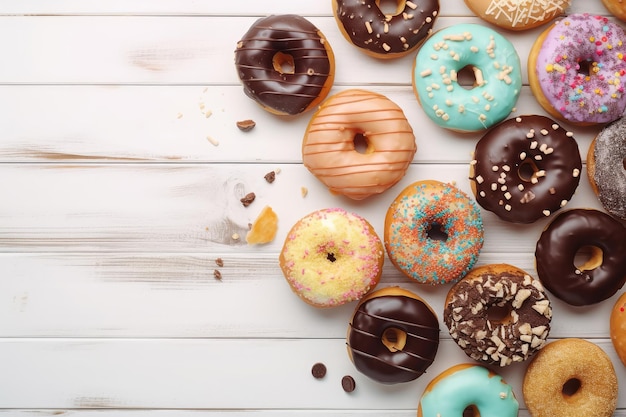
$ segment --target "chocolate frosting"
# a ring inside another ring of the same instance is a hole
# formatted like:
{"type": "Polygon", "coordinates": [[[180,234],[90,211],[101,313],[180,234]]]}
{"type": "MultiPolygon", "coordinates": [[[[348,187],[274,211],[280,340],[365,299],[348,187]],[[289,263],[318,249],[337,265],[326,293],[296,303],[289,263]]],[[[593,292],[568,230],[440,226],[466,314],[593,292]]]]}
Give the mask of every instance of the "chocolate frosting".
{"type": "Polygon", "coordinates": [[[626,281],[626,227],[609,215],[597,210],[587,209],[575,209],[565,212],[556,217],[541,235],[537,243],[535,255],[538,276],[546,288],[557,297],[569,304],[579,306],[594,304],[609,298],[621,288],[626,281]],[[574,264],[575,255],[581,248],[590,246],[602,249],[602,265],[590,270],[579,270],[574,264]]]}
{"type": "Polygon", "coordinates": [[[572,134],[548,117],[536,115],[527,115],[504,121],[488,131],[477,143],[471,169],[477,202],[485,209],[491,211],[504,220],[519,223],[531,223],[560,209],[570,200],[579,184],[582,165],[579,148],[572,134]]]}
{"type": "Polygon", "coordinates": [[[406,382],[416,379],[432,364],[438,349],[439,339],[439,326],[438,319],[424,302],[418,299],[400,295],[385,295],[368,299],[360,304],[353,317],[348,336],[348,347],[351,351],[354,364],[359,371],[371,378],[381,383],[390,384],[406,382]],[[390,328],[398,329],[406,333],[407,337],[405,346],[400,350],[393,352],[382,343],[383,333],[390,328]]]}
{"type": "Polygon", "coordinates": [[[330,46],[324,45],[326,41],[315,26],[303,17],[295,15],[274,15],[257,20],[238,43],[235,53],[235,64],[246,94],[263,106],[273,109],[281,113],[293,115],[303,112],[320,96],[323,87],[333,71],[333,65],[329,56],[330,46]],[[282,73],[274,68],[274,57],[279,52],[293,57],[294,73],[286,72],[282,73]]]}
{"type": "Polygon", "coordinates": [[[376,54],[384,55],[389,54],[403,54],[415,47],[430,34],[439,10],[439,0],[420,0],[406,1],[403,10],[394,15],[386,15],[380,9],[375,0],[337,0],[334,12],[337,19],[341,24],[352,43],[358,47],[376,54]]]}

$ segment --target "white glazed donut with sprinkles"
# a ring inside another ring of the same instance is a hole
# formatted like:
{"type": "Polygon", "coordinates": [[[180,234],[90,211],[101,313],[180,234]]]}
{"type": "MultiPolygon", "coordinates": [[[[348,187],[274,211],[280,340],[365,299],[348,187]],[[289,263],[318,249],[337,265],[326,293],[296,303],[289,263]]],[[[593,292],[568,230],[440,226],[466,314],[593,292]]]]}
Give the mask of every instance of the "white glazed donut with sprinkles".
{"type": "Polygon", "coordinates": [[[517,223],[532,223],[540,218],[548,216],[566,205],[578,187],[582,165],[578,146],[572,134],[548,117],[536,115],[528,115],[514,118],[501,123],[488,131],[478,142],[470,166],[470,183],[478,203],[485,209],[494,213],[506,221],[517,223]]]}

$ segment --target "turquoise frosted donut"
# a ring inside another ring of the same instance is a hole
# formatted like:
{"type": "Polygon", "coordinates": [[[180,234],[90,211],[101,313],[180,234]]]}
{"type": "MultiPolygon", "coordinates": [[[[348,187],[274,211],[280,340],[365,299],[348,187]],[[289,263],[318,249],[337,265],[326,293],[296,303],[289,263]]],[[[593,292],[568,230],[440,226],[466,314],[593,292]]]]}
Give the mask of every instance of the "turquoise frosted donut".
{"type": "Polygon", "coordinates": [[[439,126],[456,131],[468,132],[481,131],[505,119],[513,111],[522,87],[520,59],[512,44],[500,34],[489,28],[475,24],[457,24],[434,33],[423,45],[416,56],[412,78],[414,91],[425,113],[439,126]],[[473,71],[475,80],[473,88],[468,90],[458,83],[457,74],[466,67],[473,71]]]}
{"type": "Polygon", "coordinates": [[[478,205],[464,193],[452,185],[433,180],[417,181],[408,186],[397,196],[388,209],[385,219],[384,238],[385,247],[390,260],[404,275],[421,283],[440,284],[455,282],[462,278],[473,266],[477,260],[483,245],[483,224],[478,205]],[[438,239],[433,235],[438,228],[446,238],[438,239]]]}
{"type": "Polygon", "coordinates": [[[472,408],[474,412],[472,415],[480,415],[480,417],[517,417],[519,409],[519,404],[515,397],[511,387],[498,375],[481,366],[469,364],[460,364],[450,368],[432,380],[425,389],[419,403],[417,417],[463,417],[465,409],[472,408]]]}

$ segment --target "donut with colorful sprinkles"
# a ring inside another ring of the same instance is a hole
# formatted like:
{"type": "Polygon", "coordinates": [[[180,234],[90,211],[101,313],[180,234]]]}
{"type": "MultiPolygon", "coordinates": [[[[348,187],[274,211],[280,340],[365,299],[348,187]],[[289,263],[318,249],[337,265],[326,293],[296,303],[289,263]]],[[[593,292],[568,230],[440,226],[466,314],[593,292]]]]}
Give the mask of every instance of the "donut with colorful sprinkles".
{"type": "Polygon", "coordinates": [[[440,284],[458,281],[473,267],[483,246],[483,224],[478,205],[463,192],[452,185],[433,180],[417,181],[405,188],[390,205],[385,217],[384,242],[387,253],[393,264],[408,277],[421,283],[440,284]]]}
{"type": "Polygon", "coordinates": [[[605,124],[620,118],[626,108],[626,94],[624,94],[624,83],[626,75],[626,34],[621,27],[602,16],[594,16],[586,14],[573,14],[554,24],[540,35],[533,45],[528,58],[528,73],[531,89],[540,105],[554,117],[579,125],[590,125],[605,124]]]}
{"type": "Polygon", "coordinates": [[[292,290],[304,301],[316,307],[332,307],[358,300],[377,285],[381,277],[384,258],[383,245],[371,224],[360,216],[340,208],[328,208],[313,212],[300,219],[287,234],[279,259],[281,269],[292,290]]]}
{"type": "Polygon", "coordinates": [[[522,87],[520,59],[513,45],[505,38],[493,29],[477,24],[457,24],[438,31],[428,38],[419,51],[414,62],[412,78],[413,90],[425,113],[439,126],[455,131],[466,132],[482,131],[503,120],[513,111],[522,87]],[[465,71],[473,73],[474,83],[470,90],[459,84],[459,74],[465,71]]]}

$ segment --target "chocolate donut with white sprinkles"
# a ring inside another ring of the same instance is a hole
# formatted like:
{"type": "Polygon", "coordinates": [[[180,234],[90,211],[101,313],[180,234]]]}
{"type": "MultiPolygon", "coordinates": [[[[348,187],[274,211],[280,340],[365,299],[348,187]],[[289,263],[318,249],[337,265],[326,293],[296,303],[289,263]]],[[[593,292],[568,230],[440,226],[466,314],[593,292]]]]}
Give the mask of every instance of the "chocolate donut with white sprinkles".
{"type": "Polygon", "coordinates": [[[549,216],[566,205],[573,195],[579,184],[582,165],[579,148],[573,134],[548,117],[537,115],[525,115],[504,121],[488,131],[478,142],[470,166],[470,179],[471,187],[477,201],[483,208],[496,214],[503,220],[516,223],[532,223],[541,218],[549,216]]]}

